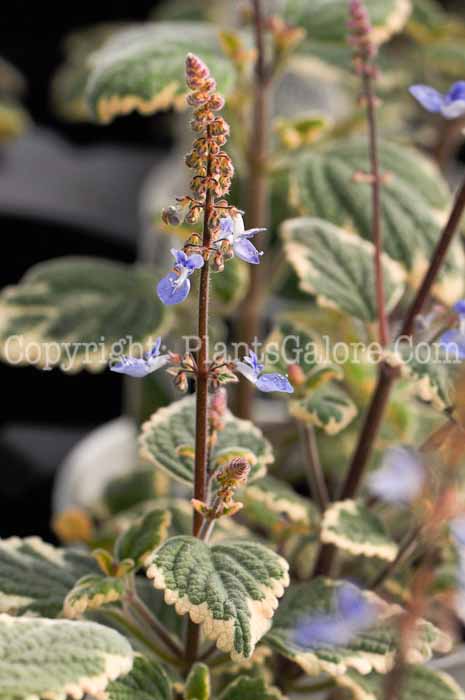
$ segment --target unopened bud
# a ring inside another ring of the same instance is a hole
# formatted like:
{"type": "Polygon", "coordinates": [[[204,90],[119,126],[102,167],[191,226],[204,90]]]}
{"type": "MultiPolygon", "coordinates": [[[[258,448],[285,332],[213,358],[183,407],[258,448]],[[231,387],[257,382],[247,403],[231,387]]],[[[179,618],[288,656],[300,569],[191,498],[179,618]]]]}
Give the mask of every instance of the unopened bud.
{"type": "Polygon", "coordinates": [[[232,488],[236,488],[246,484],[251,468],[249,462],[245,459],[241,457],[235,457],[222,470],[218,472],[217,477],[218,482],[223,486],[228,486],[232,488]]]}
{"type": "Polygon", "coordinates": [[[297,386],[302,385],[305,381],[305,375],[302,369],[299,365],[295,364],[290,364],[292,365],[288,365],[288,376],[290,381],[292,385],[297,386]]]}
{"type": "Polygon", "coordinates": [[[222,272],[224,269],[224,260],[223,256],[220,252],[216,252],[214,256],[212,264],[212,268],[213,272],[222,272]]]}
{"type": "Polygon", "coordinates": [[[182,371],[177,374],[175,378],[174,383],[178,390],[184,393],[187,391],[188,387],[188,381],[186,373],[182,371]]]}

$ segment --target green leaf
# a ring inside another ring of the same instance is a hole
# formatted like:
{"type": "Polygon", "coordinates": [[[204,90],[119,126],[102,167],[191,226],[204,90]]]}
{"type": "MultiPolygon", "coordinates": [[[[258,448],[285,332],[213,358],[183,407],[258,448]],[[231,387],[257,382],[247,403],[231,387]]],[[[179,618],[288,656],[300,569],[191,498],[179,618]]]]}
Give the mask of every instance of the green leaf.
{"type": "MultiPolygon", "coordinates": [[[[450,675],[432,669],[425,666],[414,666],[408,668],[398,700],[464,700],[465,696],[464,692],[450,675]]],[[[383,686],[385,679],[382,675],[373,672],[368,675],[362,675],[350,669],[346,674],[336,678],[337,684],[351,691],[355,700],[377,700],[383,696],[383,686]]]]}
{"type": "MultiPolygon", "coordinates": [[[[378,606],[380,613],[378,621],[373,627],[355,637],[347,645],[337,646],[305,647],[297,644],[295,632],[303,620],[318,615],[332,613],[335,589],[342,583],[317,577],[309,583],[299,584],[291,587],[281,603],[275,617],[272,629],[265,639],[277,652],[295,662],[309,675],[318,675],[323,672],[335,676],[346,673],[348,669],[354,669],[365,675],[373,670],[384,674],[392,668],[398,644],[398,634],[399,616],[404,612],[398,605],[389,605],[369,590],[364,593],[367,599],[378,606]]],[[[417,624],[415,640],[408,652],[408,661],[412,663],[422,663],[430,658],[434,650],[449,651],[452,641],[430,623],[421,619],[417,624]]]]}
{"type": "Polygon", "coordinates": [[[38,700],[39,698],[61,700],[68,695],[78,699],[87,693],[94,696],[104,691],[109,682],[130,671],[133,662],[131,646],[127,640],[116,631],[104,626],[89,622],[78,622],[32,618],[15,618],[4,614],[0,616],[0,644],[2,651],[0,666],[0,697],[6,700],[38,700]]]}
{"type": "MultiPolygon", "coordinates": [[[[316,296],[316,300],[320,305],[338,309],[364,321],[373,322],[377,316],[374,274],[374,247],[372,243],[320,219],[303,217],[288,220],[283,224],[281,229],[286,257],[298,276],[301,290],[316,296]]],[[[404,290],[404,274],[399,264],[384,254],[383,259],[386,304],[388,309],[392,309],[399,300],[404,290]]]]}
{"type": "Polygon", "coordinates": [[[238,499],[244,503],[244,515],[248,521],[265,529],[278,536],[284,529],[292,531],[293,527],[300,532],[308,532],[312,529],[316,529],[317,523],[317,514],[312,503],[298,494],[287,483],[273,477],[268,476],[248,486],[238,495],[238,499]]]}
{"type": "Polygon", "coordinates": [[[87,94],[90,107],[95,117],[102,122],[109,122],[116,116],[137,110],[143,114],[149,114],[172,107],[184,107],[186,90],[185,83],[185,60],[187,53],[192,52],[205,61],[217,83],[219,91],[227,95],[232,87],[234,79],[234,72],[222,52],[215,26],[201,22],[158,22],[144,24],[115,34],[92,58],[93,67],[89,81],[87,94]]]}
{"type": "Polygon", "coordinates": [[[211,685],[209,667],[202,663],[196,663],[191,669],[187,678],[184,690],[184,700],[209,700],[211,695],[211,685]]]}
{"type": "Polygon", "coordinates": [[[289,405],[289,413],[305,423],[309,423],[321,429],[329,435],[337,434],[346,428],[357,415],[357,409],[354,403],[344,390],[339,387],[333,382],[329,382],[311,391],[302,399],[290,400],[289,405]]]}
{"type": "MultiPolygon", "coordinates": [[[[429,160],[412,150],[392,143],[380,142],[381,169],[388,177],[382,188],[382,223],[385,252],[408,271],[408,281],[414,288],[418,287],[434,249],[450,205],[450,196],[446,184],[438,171],[429,160]]],[[[300,213],[322,218],[358,234],[365,239],[372,241],[371,187],[369,183],[354,182],[353,175],[358,171],[369,172],[368,147],[364,140],[337,141],[320,150],[315,150],[293,161],[290,179],[290,192],[294,205],[300,213]]],[[[461,244],[457,240],[453,245],[443,273],[433,290],[436,297],[449,306],[462,294],[465,265],[461,244]]]]}
{"type": "MultiPolygon", "coordinates": [[[[163,470],[179,481],[191,485],[193,481],[195,434],[195,397],[189,396],[172,404],[168,407],[160,409],[144,424],[140,440],[140,454],[142,459],[163,470]]],[[[273,461],[271,447],[260,431],[249,421],[238,419],[227,410],[224,429],[219,432],[218,440],[212,451],[212,462],[224,460],[229,454],[246,455],[252,465],[250,481],[265,475],[266,466],[273,461]]]]}
{"type": "Polygon", "coordinates": [[[393,561],[397,555],[398,547],[394,540],[387,535],[383,524],[379,518],[368,508],[363,503],[349,500],[334,503],[325,511],[321,526],[321,538],[322,542],[333,544],[344,551],[356,556],[376,557],[389,561],[393,561]]]}
{"type": "Polygon", "coordinates": [[[201,624],[206,638],[214,640],[218,648],[231,654],[231,658],[237,661],[250,658],[256,644],[269,629],[272,617],[285,588],[289,583],[288,566],[285,560],[261,544],[239,540],[210,546],[204,542],[189,536],[179,536],[168,540],[154,553],[152,561],[147,570],[147,576],[153,580],[155,588],[165,591],[165,602],[169,605],[174,605],[179,616],[188,613],[194,623],[201,624]]]}
{"type": "Polygon", "coordinates": [[[107,577],[90,574],[79,579],[73,588],[66,597],[64,603],[64,613],[67,618],[79,618],[88,610],[98,609],[104,605],[115,602],[121,599],[125,592],[125,587],[122,579],[113,577],[107,577]]]}
{"type": "Polygon", "coordinates": [[[112,682],[107,686],[106,693],[107,700],[172,700],[172,694],[171,685],[167,675],[161,665],[153,659],[149,661],[141,656],[135,656],[133,666],[129,674],[112,682]]]}
{"type": "Polygon", "coordinates": [[[452,388],[448,370],[447,358],[437,357],[437,344],[420,343],[416,346],[406,341],[406,343],[396,343],[394,350],[386,350],[384,359],[389,365],[399,368],[401,376],[412,383],[416,397],[430,404],[437,410],[443,412],[447,411],[452,405],[450,393],[452,388]]]}
{"type": "Polygon", "coordinates": [[[5,288],[0,298],[0,353],[3,359],[13,364],[33,364],[41,368],[58,366],[65,371],[75,371],[85,368],[91,371],[104,370],[112,354],[131,354],[131,344],[142,344],[147,350],[162,332],[167,329],[167,316],[164,305],[157,300],[154,290],[154,278],[149,272],[123,264],[96,258],[57,258],[37,265],[28,271],[17,286],[5,288]],[[27,352],[29,345],[36,349],[33,353],[27,352]]]}
{"type": "MultiPolygon", "coordinates": [[[[306,0],[287,0],[284,11],[284,15],[287,21],[305,28],[309,40],[344,43],[347,37],[347,2],[343,0],[317,0],[311,3],[306,0]]],[[[365,0],[365,5],[368,11],[373,28],[372,38],[379,44],[388,40],[394,34],[402,30],[410,14],[411,8],[410,0],[365,0]]]]}
{"type": "Polygon", "coordinates": [[[126,559],[132,559],[139,566],[144,565],[146,559],[164,540],[167,536],[168,528],[171,522],[171,513],[167,510],[155,509],[148,513],[142,520],[131,527],[119,537],[115,545],[115,555],[120,562],[126,559]]]}
{"type": "Polygon", "coordinates": [[[15,538],[0,540],[0,612],[7,612],[21,615],[25,613],[50,617],[58,616],[62,610],[64,599],[79,578],[87,574],[98,574],[99,570],[96,561],[91,557],[76,550],[56,548],[35,537],[30,537],[25,539],[15,538]]]}
{"type": "Polygon", "coordinates": [[[255,677],[239,676],[228,685],[220,695],[220,700],[283,700],[284,697],[278,688],[268,686],[263,677],[255,677]]]}

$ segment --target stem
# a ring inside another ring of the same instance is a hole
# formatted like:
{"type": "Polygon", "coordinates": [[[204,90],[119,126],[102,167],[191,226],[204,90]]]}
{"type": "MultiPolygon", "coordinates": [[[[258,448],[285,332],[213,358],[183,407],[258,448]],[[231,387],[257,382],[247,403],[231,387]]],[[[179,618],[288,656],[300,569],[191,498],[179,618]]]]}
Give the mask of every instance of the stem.
{"type": "MultiPolygon", "coordinates": [[[[247,214],[247,223],[249,228],[264,227],[268,218],[269,192],[266,165],[269,147],[269,121],[271,85],[270,74],[265,57],[264,24],[262,0],[252,0],[256,51],[253,120],[248,151],[247,214]]],[[[261,314],[264,298],[263,287],[264,273],[263,264],[259,265],[249,265],[249,284],[248,293],[239,311],[238,318],[238,336],[241,341],[250,344],[259,336],[261,314]]],[[[239,382],[237,397],[237,414],[243,418],[250,418],[254,392],[254,386],[248,382],[239,382]]],[[[264,248],[263,236],[259,234],[256,238],[259,247],[264,248]]]]}
{"type": "MultiPolygon", "coordinates": [[[[380,366],[378,382],[361,431],[356,449],[353,456],[346,480],[340,494],[341,500],[355,496],[362,479],[384,416],[392,386],[397,376],[397,372],[383,364],[380,366]]],[[[458,229],[465,207],[465,177],[455,198],[454,205],[434,251],[429,267],[410,307],[398,338],[410,337],[413,331],[415,318],[421,311],[429,296],[434,283],[447,254],[454,236],[458,229]]],[[[324,558],[325,567],[319,573],[326,573],[327,567],[331,566],[335,551],[330,555],[327,551],[324,558]]],[[[331,545],[323,545],[323,550],[331,545]]],[[[321,551],[318,561],[323,557],[321,551]]]]}
{"type": "Polygon", "coordinates": [[[315,432],[313,426],[299,422],[299,429],[304,448],[308,470],[306,472],[307,478],[311,493],[321,512],[325,511],[330,501],[329,495],[320,461],[315,432]]]}
{"type": "Polygon", "coordinates": [[[370,590],[375,590],[381,587],[384,582],[410,557],[416,546],[418,537],[421,531],[422,527],[416,527],[409,533],[408,533],[399,547],[398,553],[395,559],[386,566],[374,580],[370,586],[370,590]]]}
{"type": "Polygon", "coordinates": [[[179,659],[175,658],[168,654],[151,640],[147,639],[139,627],[129,620],[119,611],[108,608],[101,612],[107,617],[127,632],[136,640],[146,647],[151,652],[158,657],[168,663],[175,666],[179,665],[179,659]]]}
{"type": "Polygon", "coordinates": [[[389,343],[389,330],[384,295],[384,279],[382,263],[382,251],[383,247],[382,236],[381,209],[381,186],[379,160],[375,97],[373,87],[373,77],[369,72],[365,72],[363,78],[364,94],[366,102],[369,137],[369,154],[371,166],[372,184],[372,234],[375,251],[374,261],[375,267],[375,288],[379,327],[379,336],[380,344],[384,347],[389,343]]]}
{"type": "Polygon", "coordinates": [[[171,637],[169,633],[161,623],[153,616],[151,612],[135,592],[129,592],[127,595],[127,600],[130,606],[147,624],[157,635],[167,648],[178,657],[182,658],[183,654],[183,650],[171,637]]]}

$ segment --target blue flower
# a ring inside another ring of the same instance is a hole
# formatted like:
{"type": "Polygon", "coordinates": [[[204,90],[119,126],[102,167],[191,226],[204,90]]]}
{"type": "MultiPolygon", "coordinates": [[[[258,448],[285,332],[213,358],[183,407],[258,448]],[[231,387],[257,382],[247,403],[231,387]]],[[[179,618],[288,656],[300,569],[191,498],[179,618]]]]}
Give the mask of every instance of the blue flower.
{"type": "Polygon", "coordinates": [[[227,240],[231,245],[236,256],[247,263],[255,264],[259,264],[261,256],[263,252],[258,251],[249,239],[258,233],[267,230],[263,228],[257,228],[245,230],[242,215],[238,213],[232,218],[229,216],[222,219],[220,223],[221,232],[220,237],[217,243],[219,243],[223,240],[227,240]]]}
{"type": "Polygon", "coordinates": [[[458,516],[449,522],[449,528],[457,548],[465,548],[465,515],[461,515],[463,516],[458,516]]]}
{"type": "Polygon", "coordinates": [[[159,337],[156,341],[152,349],[144,354],[142,358],[122,355],[117,362],[110,367],[111,371],[139,378],[144,377],[166,365],[170,359],[169,354],[160,355],[160,350],[161,338],[159,337]]]}
{"type": "Polygon", "coordinates": [[[280,392],[293,393],[293,388],[286,376],[275,373],[262,374],[264,365],[259,363],[256,353],[250,351],[249,355],[245,355],[242,361],[236,361],[235,366],[236,370],[252,383],[260,390],[264,392],[280,392]]]}
{"type": "Polygon", "coordinates": [[[371,493],[387,503],[408,504],[417,498],[422,490],[425,479],[425,473],[423,465],[418,455],[413,449],[405,447],[396,447],[386,450],[381,467],[370,475],[368,479],[368,487],[371,493]]]}
{"type": "Polygon", "coordinates": [[[345,646],[360,633],[374,624],[377,617],[377,607],[368,600],[357,586],[346,582],[336,589],[334,599],[334,611],[324,614],[317,614],[302,621],[295,632],[295,642],[300,646],[306,648],[317,648],[323,646],[345,646]]]}
{"type": "Polygon", "coordinates": [[[440,93],[432,87],[425,85],[414,85],[409,88],[410,92],[417,101],[427,110],[434,113],[439,113],[447,119],[454,119],[465,115],[465,81],[460,81],[453,84],[449,91],[444,95],[440,93]]]}
{"type": "Polygon", "coordinates": [[[459,327],[444,332],[440,337],[439,341],[441,346],[448,356],[453,355],[454,359],[461,360],[459,361],[465,360],[465,300],[460,300],[452,307],[459,317],[459,327]]]}
{"type": "Polygon", "coordinates": [[[182,250],[171,249],[171,252],[175,259],[174,269],[157,284],[157,292],[158,296],[163,303],[167,305],[172,305],[180,303],[186,299],[190,291],[191,284],[189,278],[195,270],[201,268],[204,264],[204,258],[199,254],[188,255],[182,250]]]}

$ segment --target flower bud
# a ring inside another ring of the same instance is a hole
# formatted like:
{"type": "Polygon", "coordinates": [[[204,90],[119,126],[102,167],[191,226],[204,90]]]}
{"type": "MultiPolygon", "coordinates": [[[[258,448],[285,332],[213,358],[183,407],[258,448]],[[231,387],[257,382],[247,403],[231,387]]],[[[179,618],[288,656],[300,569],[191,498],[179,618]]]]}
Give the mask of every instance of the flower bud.
{"type": "Polygon", "coordinates": [[[186,60],[186,81],[188,86],[195,89],[196,85],[210,77],[209,69],[203,61],[193,53],[188,53],[186,60]]]}
{"type": "Polygon", "coordinates": [[[223,469],[219,471],[216,477],[217,481],[221,484],[222,487],[237,488],[246,484],[251,468],[249,462],[245,459],[241,457],[235,457],[223,469]]]}
{"type": "Polygon", "coordinates": [[[302,385],[305,381],[305,375],[302,369],[298,364],[292,364],[287,366],[289,380],[294,386],[298,386],[302,385]]]}
{"type": "Polygon", "coordinates": [[[222,272],[224,269],[224,259],[221,253],[221,252],[218,251],[214,256],[213,260],[212,267],[213,272],[222,272]]]}
{"type": "Polygon", "coordinates": [[[188,382],[186,373],[184,371],[180,371],[175,378],[174,383],[178,390],[184,393],[187,391],[188,387],[188,382]]]}

